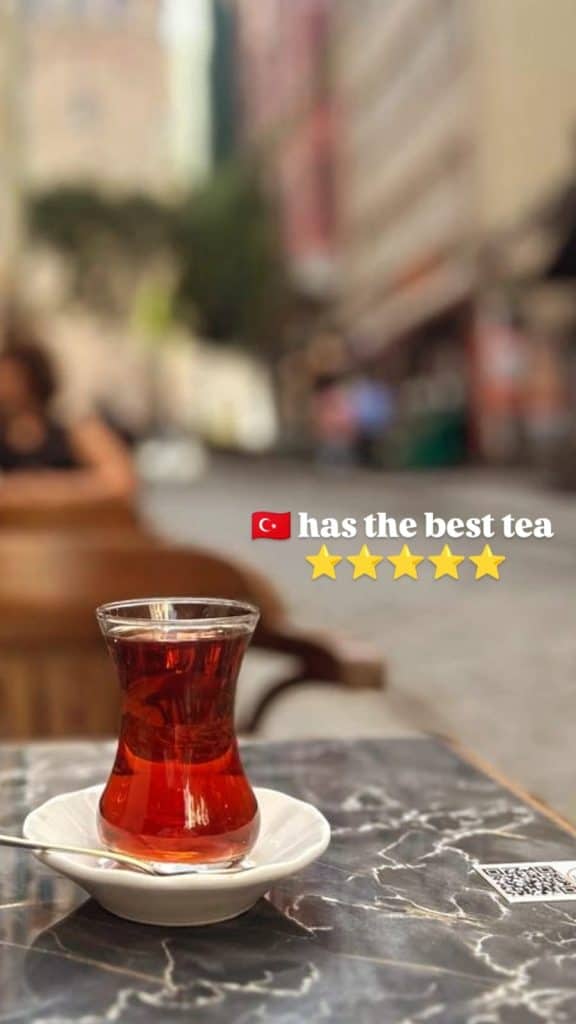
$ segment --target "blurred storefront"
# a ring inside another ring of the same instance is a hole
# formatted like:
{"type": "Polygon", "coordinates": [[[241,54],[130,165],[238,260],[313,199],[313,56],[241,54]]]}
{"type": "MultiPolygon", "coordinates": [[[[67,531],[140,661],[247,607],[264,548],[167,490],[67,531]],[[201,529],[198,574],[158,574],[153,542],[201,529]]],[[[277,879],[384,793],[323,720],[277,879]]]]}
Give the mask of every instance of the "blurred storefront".
{"type": "Polygon", "coordinates": [[[358,19],[354,3],[339,0],[334,29],[334,65],[339,127],[338,191],[340,219],[340,317],[352,342],[355,360],[379,368],[393,380],[398,393],[399,416],[397,458],[410,464],[460,460],[463,444],[448,434],[454,408],[454,376],[461,377],[457,390],[467,387],[465,360],[470,314],[476,284],[472,228],[474,144],[470,128],[469,27],[461,5],[424,1],[367,5],[366,16],[358,19]]]}
{"type": "Polygon", "coordinates": [[[526,355],[522,404],[523,423],[528,440],[528,451],[532,459],[551,466],[553,478],[558,482],[576,486],[576,322],[576,165],[574,165],[563,187],[556,189],[515,226],[513,230],[501,237],[496,248],[500,279],[506,282],[522,325],[526,355]]]}

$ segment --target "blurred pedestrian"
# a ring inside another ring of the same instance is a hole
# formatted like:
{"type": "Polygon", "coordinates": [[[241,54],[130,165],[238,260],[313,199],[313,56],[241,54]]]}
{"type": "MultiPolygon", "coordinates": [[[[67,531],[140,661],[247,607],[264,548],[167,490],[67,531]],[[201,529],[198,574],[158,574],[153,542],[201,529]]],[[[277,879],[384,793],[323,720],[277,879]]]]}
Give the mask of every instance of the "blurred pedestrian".
{"type": "Polygon", "coordinates": [[[132,498],[135,487],[135,476],[129,451],[117,436],[95,415],[69,425],[60,421],[52,410],[58,383],[52,361],[42,345],[21,325],[11,321],[5,330],[4,345],[0,352],[0,509],[32,505],[63,507],[114,500],[127,502],[132,498]]]}
{"type": "Polygon", "coordinates": [[[351,392],[358,432],[357,443],[358,460],[363,465],[370,467],[381,465],[385,460],[385,445],[386,435],[393,422],[394,416],[394,399],[392,391],[386,384],[361,376],[353,385],[351,392]]]}
{"type": "Polygon", "coordinates": [[[346,466],[352,463],[357,436],[357,427],[353,404],[349,389],[337,378],[327,375],[319,377],[315,384],[312,408],[313,414],[313,427],[318,461],[325,466],[336,467],[346,466]]]}

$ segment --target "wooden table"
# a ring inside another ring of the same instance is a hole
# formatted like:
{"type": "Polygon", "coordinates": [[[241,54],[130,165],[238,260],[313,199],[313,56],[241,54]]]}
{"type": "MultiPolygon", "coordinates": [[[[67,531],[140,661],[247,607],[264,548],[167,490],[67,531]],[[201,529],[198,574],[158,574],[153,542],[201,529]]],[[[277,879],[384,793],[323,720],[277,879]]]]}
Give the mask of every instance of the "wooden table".
{"type": "MultiPolygon", "coordinates": [[[[0,1022],[63,1024],[67,1022],[137,1024],[199,1021],[203,1024],[313,1024],[327,1021],[339,1024],[525,1024],[576,1021],[576,902],[509,906],[473,871],[473,861],[575,859],[576,840],[560,823],[432,737],[376,741],[255,744],[245,747],[245,761],[253,781],[287,791],[316,803],[332,822],[334,840],[323,858],[301,874],[277,886],[252,911],[235,921],[199,929],[159,929],[130,924],[108,915],[69,882],[54,875],[29,856],[6,850],[0,853],[0,1022]]],[[[0,748],[0,810],[2,831],[18,830],[25,813],[48,796],[103,780],[112,754],[107,744],[59,744],[0,748]]]]}

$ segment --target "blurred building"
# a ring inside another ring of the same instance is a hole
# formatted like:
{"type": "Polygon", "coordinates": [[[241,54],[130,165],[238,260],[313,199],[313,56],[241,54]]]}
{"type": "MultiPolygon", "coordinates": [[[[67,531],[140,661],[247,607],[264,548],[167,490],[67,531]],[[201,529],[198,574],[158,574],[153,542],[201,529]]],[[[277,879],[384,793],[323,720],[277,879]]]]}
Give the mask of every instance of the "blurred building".
{"type": "Polygon", "coordinates": [[[169,99],[166,52],[159,30],[159,0],[27,0],[27,22],[25,62],[26,161],[27,177],[33,188],[44,188],[63,183],[88,183],[133,190],[160,192],[165,190],[171,175],[169,137],[169,99]]]}
{"type": "MultiPolygon", "coordinates": [[[[147,191],[190,188],[205,181],[216,164],[234,155],[239,111],[237,71],[236,20],[233,0],[7,0],[1,6],[3,51],[16,52],[14,24],[22,25],[26,44],[8,81],[16,91],[25,131],[27,175],[33,186],[46,187],[65,182],[83,182],[147,191]]],[[[2,58],[2,74],[7,76],[9,61],[2,58]]]]}
{"type": "MultiPolygon", "coordinates": [[[[485,275],[500,293],[505,333],[495,327],[505,344],[497,347],[502,372],[498,375],[494,359],[490,361],[482,345],[478,345],[478,387],[485,395],[478,426],[490,452],[523,453],[550,460],[567,427],[569,410],[574,401],[575,366],[568,363],[567,313],[574,308],[573,290],[559,287],[557,280],[545,281],[556,248],[563,240],[568,210],[575,205],[566,194],[566,183],[573,183],[576,173],[573,149],[576,120],[576,74],[570,39],[576,29],[576,10],[571,0],[560,0],[546,13],[538,0],[512,0],[505,4],[491,2],[471,5],[477,52],[480,144],[478,151],[482,236],[485,275]]],[[[488,337],[495,334],[493,322],[488,337]]]]}
{"type": "Polygon", "coordinates": [[[553,11],[536,0],[364,0],[361,16],[354,0],[336,0],[334,27],[334,79],[338,107],[341,313],[359,359],[395,359],[400,375],[434,376],[439,365],[447,377],[460,367],[476,448],[489,455],[510,454],[515,446],[515,422],[521,415],[526,340],[517,330],[502,295],[502,273],[492,256],[500,240],[566,175],[576,104],[576,76],[569,43],[576,25],[576,7],[568,0],[560,0],[553,11]]]}
{"type": "Polygon", "coordinates": [[[536,0],[506,5],[489,4],[484,16],[483,48],[491,54],[490,67],[485,60],[484,119],[494,146],[502,151],[501,167],[493,171],[486,201],[489,243],[497,278],[517,319],[523,326],[525,341],[522,397],[524,437],[531,451],[553,465],[568,484],[575,485],[576,401],[576,309],[574,243],[576,235],[576,73],[570,40],[576,28],[576,10],[570,0],[559,0],[551,17],[536,0]]]}
{"type": "Polygon", "coordinates": [[[25,218],[24,213],[22,170],[23,148],[21,99],[19,76],[21,64],[23,39],[19,0],[5,0],[0,5],[0,178],[2,185],[0,192],[0,309],[9,296],[13,296],[18,286],[22,262],[25,218]]]}
{"type": "Polygon", "coordinates": [[[235,6],[238,22],[239,70],[241,87],[243,144],[260,154],[277,198],[285,247],[295,284],[303,293],[323,297],[332,290],[334,272],[335,214],[333,184],[333,115],[328,63],[331,0],[238,0],[235,6]]]}
{"type": "Polygon", "coordinates": [[[406,331],[468,299],[473,287],[473,266],[471,258],[474,147],[471,135],[470,40],[464,5],[448,0],[410,0],[363,4],[363,17],[358,17],[358,6],[349,0],[341,0],[337,10],[334,47],[335,84],[339,122],[339,194],[342,313],[348,329],[368,351],[384,346],[406,331]]]}
{"type": "Polygon", "coordinates": [[[237,150],[240,103],[238,93],[238,56],[236,19],[233,5],[226,0],[213,0],[213,46],[210,72],[212,115],[212,156],[214,164],[218,165],[232,158],[237,150]]]}
{"type": "Polygon", "coordinates": [[[211,171],[213,146],[212,107],[213,0],[25,0],[26,38],[23,66],[26,156],[27,177],[34,188],[44,188],[63,183],[82,183],[160,194],[176,189],[187,189],[203,181],[211,171]]]}

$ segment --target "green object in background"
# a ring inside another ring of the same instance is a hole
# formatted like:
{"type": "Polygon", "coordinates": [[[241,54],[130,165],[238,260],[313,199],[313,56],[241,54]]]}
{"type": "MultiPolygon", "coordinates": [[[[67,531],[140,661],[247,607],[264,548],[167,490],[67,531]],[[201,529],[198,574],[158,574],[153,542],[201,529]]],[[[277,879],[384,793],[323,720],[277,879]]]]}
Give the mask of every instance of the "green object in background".
{"type": "Polygon", "coordinates": [[[164,280],[155,279],[145,282],[139,289],[136,295],[132,315],[132,323],[136,332],[150,339],[156,340],[167,334],[173,323],[173,292],[164,280]]]}
{"type": "Polygon", "coordinates": [[[59,252],[70,268],[70,298],[91,310],[124,320],[132,318],[140,332],[155,340],[175,321],[222,344],[241,344],[272,360],[285,317],[288,289],[279,224],[266,189],[261,187],[257,168],[240,160],[221,164],[212,178],[201,188],[170,203],[142,195],[109,196],[84,186],[61,186],[30,198],[30,235],[59,252]],[[170,268],[170,276],[157,269],[165,265],[170,268]]]}
{"type": "Polygon", "coordinates": [[[175,294],[175,311],[184,323],[189,322],[190,309],[194,309],[201,333],[218,343],[240,342],[264,355],[274,355],[284,307],[286,279],[278,226],[253,169],[238,163],[231,163],[220,168],[214,178],[181,205],[174,250],[177,279],[175,294]]]}
{"type": "Polygon", "coordinates": [[[466,435],[466,420],[463,412],[441,412],[427,415],[415,423],[409,434],[404,452],[403,465],[413,468],[432,468],[458,465],[465,461],[467,452],[466,435]]]}

